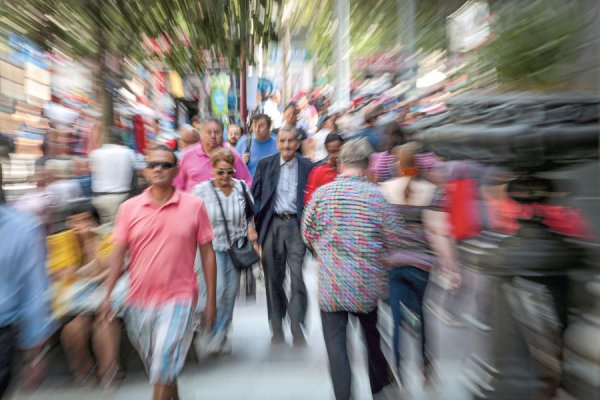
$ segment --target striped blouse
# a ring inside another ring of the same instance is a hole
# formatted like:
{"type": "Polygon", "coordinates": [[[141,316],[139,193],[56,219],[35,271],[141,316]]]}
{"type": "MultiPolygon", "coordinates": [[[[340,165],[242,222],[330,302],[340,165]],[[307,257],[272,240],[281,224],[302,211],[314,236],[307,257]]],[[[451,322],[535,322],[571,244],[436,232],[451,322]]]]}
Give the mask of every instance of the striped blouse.
{"type": "MultiPolygon", "coordinates": [[[[245,201],[242,186],[243,184],[251,200],[252,198],[251,191],[245,182],[240,180],[234,179],[234,187],[230,195],[226,196],[221,190],[215,187],[217,193],[223,209],[232,241],[245,237],[247,233],[247,222],[245,214],[245,201]]],[[[206,207],[211,222],[213,234],[213,248],[218,251],[226,251],[230,246],[227,240],[225,226],[219,205],[212,186],[212,180],[208,180],[195,186],[192,192],[193,195],[201,197],[206,207]]]]}
{"type": "Polygon", "coordinates": [[[317,189],[304,211],[302,223],[302,234],[306,243],[318,257],[321,264],[319,272],[319,301],[320,309],[327,312],[344,311],[366,313],[375,309],[379,299],[385,296],[386,278],[387,274],[382,265],[382,258],[385,253],[383,232],[387,204],[378,187],[370,183],[363,177],[338,176],[335,181],[317,189]]]}

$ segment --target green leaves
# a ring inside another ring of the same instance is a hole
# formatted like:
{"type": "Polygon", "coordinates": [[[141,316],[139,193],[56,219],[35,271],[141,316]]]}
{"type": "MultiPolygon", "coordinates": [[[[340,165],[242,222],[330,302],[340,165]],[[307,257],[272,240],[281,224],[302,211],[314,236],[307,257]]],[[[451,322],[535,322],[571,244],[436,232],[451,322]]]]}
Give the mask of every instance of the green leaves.
{"type": "Polygon", "coordinates": [[[21,32],[46,48],[57,46],[65,52],[74,56],[96,56],[102,51],[117,55],[121,55],[138,60],[159,60],[180,72],[201,71],[209,66],[203,55],[203,50],[222,55],[233,66],[237,65],[241,49],[245,48],[251,61],[254,47],[262,42],[268,44],[274,37],[274,4],[280,5],[282,0],[77,0],[1,0],[0,5],[0,28],[7,32],[21,32]],[[149,40],[158,40],[163,52],[149,52],[146,45],[149,40]]]}
{"type": "Polygon", "coordinates": [[[498,11],[498,16],[492,27],[495,35],[494,40],[481,50],[479,57],[482,69],[495,69],[499,83],[513,87],[526,88],[540,88],[556,86],[567,81],[576,71],[567,64],[572,62],[580,49],[579,44],[585,25],[575,2],[567,0],[537,0],[530,2],[510,2],[498,11]]]}

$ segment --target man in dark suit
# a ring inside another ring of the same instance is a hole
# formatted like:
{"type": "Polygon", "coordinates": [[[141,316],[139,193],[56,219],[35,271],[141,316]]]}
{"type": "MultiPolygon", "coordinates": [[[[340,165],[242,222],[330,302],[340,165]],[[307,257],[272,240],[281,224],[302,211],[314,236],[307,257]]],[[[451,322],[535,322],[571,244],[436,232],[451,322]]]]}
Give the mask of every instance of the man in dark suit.
{"type": "Polygon", "coordinates": [[[287,311],[290,319],[294,346],[301,346],[306,343],[302,330],[307,307],[307,295],[302,273],[304,256],[306,251],[299,228],[304,206],[303,199],[309,174],[312,168],[311,161],[295,153],[300,145],[297,128],[285,127],[280,129],[277,141],[279,153],[259,160],[253,181],[252,190],[255,203],[255,218],[256,228],[259,233],[259,243],[262,247],[262,261],[265,277],[269,318],[273,335],[272,343],[284,343],[282,323],[287,311]],[[288,302],[283,286],[286,270],[286,264],[290,268],[291,296],[288,302]]]}

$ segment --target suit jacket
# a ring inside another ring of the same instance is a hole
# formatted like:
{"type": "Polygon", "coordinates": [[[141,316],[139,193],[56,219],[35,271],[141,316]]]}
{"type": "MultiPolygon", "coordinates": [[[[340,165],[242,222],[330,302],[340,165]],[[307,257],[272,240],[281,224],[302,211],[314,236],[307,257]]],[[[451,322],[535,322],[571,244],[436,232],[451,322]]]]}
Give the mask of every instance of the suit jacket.
{"type": "MultiPolygon", "coordinates": [[[[258,162],[253,179],[252,192],[255,203],[255,222],[257,231],[259,235],[259,243],[262,245],[275,213],[274,208],[275,208],[276,190],[279,182],[280,166],[280,153],[264,158],[258,162]]],[[[296,215],[298,226],[300,226],[302,214],[304,209],[304,196],[309,174],[312,168],[312,164],[310,160],[297,154],[298,162],[297,209],[296,215]]]]}

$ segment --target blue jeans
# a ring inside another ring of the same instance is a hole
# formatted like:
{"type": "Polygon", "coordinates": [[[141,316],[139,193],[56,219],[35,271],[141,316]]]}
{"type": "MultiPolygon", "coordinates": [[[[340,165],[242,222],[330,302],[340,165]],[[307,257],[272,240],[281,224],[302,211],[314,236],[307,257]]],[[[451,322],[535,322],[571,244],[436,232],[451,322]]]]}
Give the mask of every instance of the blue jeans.
{"type": "Polygon", "coordinates": [[[425,322],[423,312],[423,300],[428,281],[429,273],[416,267],[400,267],[389,270],[389,301],[393,316],[394,326],[394,332],[393,337],[394,343],[393,348],[397,369],[400,365],[400,335],[402,319],[402,314],[401,303],[406,307],[417,314],[420,321],[421,351],[424,363],[426,360],[426,347],[425,322]]]}
{"type": "Polygon", "coordinates": [[[217,271],[217,281],[216,296],[217,312],[216,321],[213,330],[214,335],[220,334],[226,335],[232,320],[234,306],[240,283],[240,272],[235,268],[231,259],[226,251],[215,251],[216,255],[217,271]]]}

